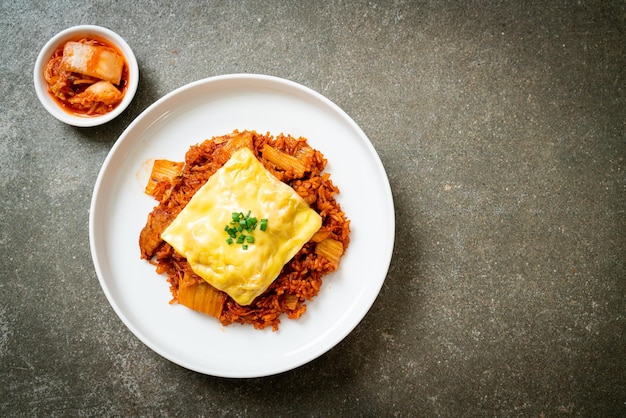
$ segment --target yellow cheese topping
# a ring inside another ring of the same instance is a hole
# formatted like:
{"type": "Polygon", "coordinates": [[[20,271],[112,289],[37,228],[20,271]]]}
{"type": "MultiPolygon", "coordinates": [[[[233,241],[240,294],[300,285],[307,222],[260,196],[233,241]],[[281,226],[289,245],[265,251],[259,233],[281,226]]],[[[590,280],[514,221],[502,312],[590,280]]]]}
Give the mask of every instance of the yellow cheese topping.
{"type": "Polygon", "coordinates": [[[257,159],[250,149],[242,148],[233,154],[227,163],[210,177],[206,184],[199,189],[185,207],[162,234],[162,238],[180,254],[186,257],[193,271],[216,288],[225,292],[241,305],[247,305],[266,290],[278,275],[283,267],[321,227],[322,219],[291,187],[275,178],[257,159]],[[228,236],[223,227],[232,221],[232,212],[248,212],[258,219],[268,218],[267,231],[254,230],[254,243],[244,250],[241,245],[229,245],[226,241],[228,236]]]}

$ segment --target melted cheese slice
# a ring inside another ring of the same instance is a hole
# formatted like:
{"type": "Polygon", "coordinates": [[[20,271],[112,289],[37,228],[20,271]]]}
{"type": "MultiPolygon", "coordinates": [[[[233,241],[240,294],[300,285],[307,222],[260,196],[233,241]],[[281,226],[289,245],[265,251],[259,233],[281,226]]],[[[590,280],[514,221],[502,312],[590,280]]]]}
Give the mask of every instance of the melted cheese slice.
{"type": "Polygon", "coordinates": [[[283,267],[321,227],[321,217],[289,186],[275,178],[257,159],[250,149],[242,148],[235,153],[195,194],[185,207],[162,234],[162,238],[180,254],[186,257],[193,271],[216,288],[225,292],[241,305],[248,305],[274,281],[283,267]],[[259,220],[264,218],[268,219],[266,231],[253,230],[254,242],[245,250],[235,243],[229,245],[226,240],[228,235],[223,228],[232,221],[232,212],[248,212],[259,220]]]}

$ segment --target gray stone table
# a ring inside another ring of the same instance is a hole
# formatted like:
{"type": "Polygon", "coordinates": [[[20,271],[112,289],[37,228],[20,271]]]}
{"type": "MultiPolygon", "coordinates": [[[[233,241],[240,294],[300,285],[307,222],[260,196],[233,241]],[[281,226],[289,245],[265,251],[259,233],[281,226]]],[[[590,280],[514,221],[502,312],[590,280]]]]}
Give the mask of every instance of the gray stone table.
{"type": "Polygon", "coordinates": [[[0,6],[0,292],[0,416],[536,416],[626,416],[626,4],[622,1],[293,1],[1,1],[0,6]],[[395,203],[396,241],[390,268],[378,298],[357,328],[329,352],[294,370],[265,378],[231,379],[202,375],[169,362],[142,344],[116,316],[98,282],[90,255],[88,225],[90,200],[99,169],[121,132],[150,104],[180,86],[202,78],[229,73],[260,73],[286,78],[316,90],[344,109],[368,136],[386,168],[395,203]],[[44,110],[33,91],[32,69],[39,50],[53,34],[78,23],[106,26],[121,34],[135,51],[142,74],[137,97],[123,115],[102,127],[79,129],[61,124],[44,110]]]}

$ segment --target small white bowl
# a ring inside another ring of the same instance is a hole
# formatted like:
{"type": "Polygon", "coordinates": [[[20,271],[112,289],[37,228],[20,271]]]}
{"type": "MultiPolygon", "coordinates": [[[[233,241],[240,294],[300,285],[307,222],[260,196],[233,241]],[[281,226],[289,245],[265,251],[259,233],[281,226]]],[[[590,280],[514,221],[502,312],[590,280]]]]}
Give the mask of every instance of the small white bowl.
{"type": "Polygon", "coordinates": [[[132,50],[123,38],[114,32],[106,28],[93,25],[82,25],[69,28],[59,33],[47,42],[37,57],[34,69],[34,83],[38,98],[46,110],[57,119],[69,125],[80,127],[91,127],[101,125],[112,120],[119,115],[126,109],[133,99],[137,89],[139,78],[139,70],[136,58],[132,50]],[[68,41],[90,36],[102,39],[112,44],[123,54],[128,66],[128,83],[125,95],[121,103],[110,112],[99,116],[81,116],[69,113],[61,107],[49,93],[47,83],[44,77],[44,69],[48,61],[56,49],[68,41]]]}

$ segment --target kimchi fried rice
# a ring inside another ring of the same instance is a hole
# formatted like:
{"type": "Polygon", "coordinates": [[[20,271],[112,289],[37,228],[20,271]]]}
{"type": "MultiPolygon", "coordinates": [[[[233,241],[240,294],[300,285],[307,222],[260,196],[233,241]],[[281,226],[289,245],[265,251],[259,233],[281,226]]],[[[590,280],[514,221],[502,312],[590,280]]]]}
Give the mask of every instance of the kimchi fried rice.
{"type": "Polygon", "coordinates": [[[172,296],[171,303],[178,303],[216,317],[225,326],[235,323],[250,324],[259,330],[268,327],[278,330],[282,313],[292,320],[300,317],[306,312],[306,303],[312,300],[320,291],[323,276],[336,270],[350,242],[350,222],[335,199],[340,190],[332,183],[329,173],[324,172],[326,160],[321,152],[311,147],[305,138],[281,134],[276,136],[249,131],[236,131],[230,134],[211,138],[189,148],[183,162],[156,160],[146,192],[159,202],[148,215],[146,224],[140,233],[139,242],[141,257],[156,266],[156,273],[166,274],[172,296]],[[161,238],[161,234],[187,204],[197,190],[221,167],[226,163],[234,152],[243,147],[249,147],[264,167],[278,179],[292,187],[322,218],[322,227],[282,269],[278,276],[267,289],[249,305],[241,306],[225,293],[214,288],[192,270],[186,260],[161,238]]]}

